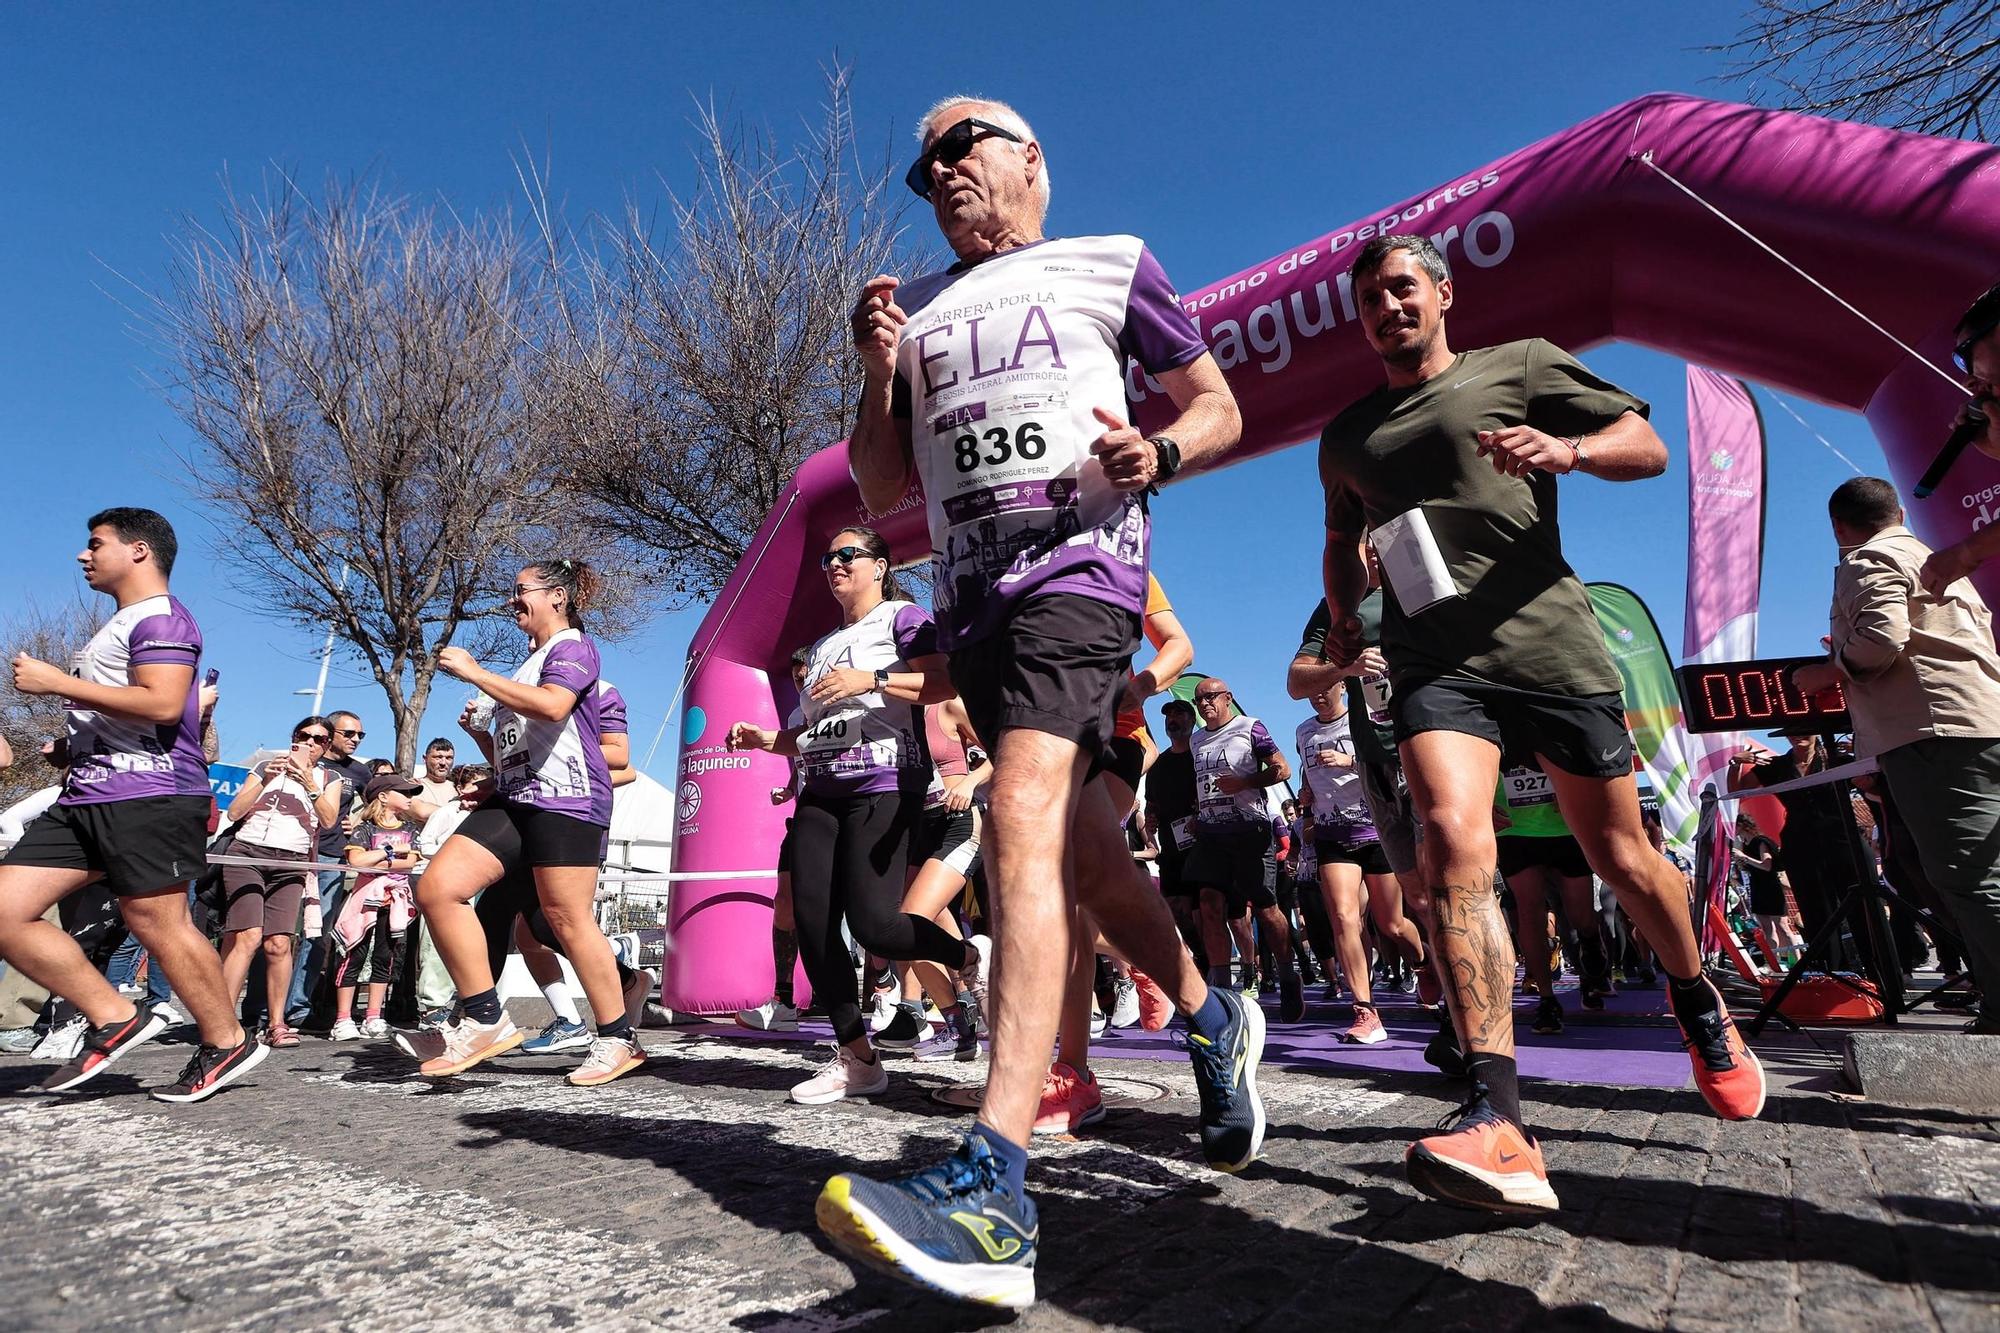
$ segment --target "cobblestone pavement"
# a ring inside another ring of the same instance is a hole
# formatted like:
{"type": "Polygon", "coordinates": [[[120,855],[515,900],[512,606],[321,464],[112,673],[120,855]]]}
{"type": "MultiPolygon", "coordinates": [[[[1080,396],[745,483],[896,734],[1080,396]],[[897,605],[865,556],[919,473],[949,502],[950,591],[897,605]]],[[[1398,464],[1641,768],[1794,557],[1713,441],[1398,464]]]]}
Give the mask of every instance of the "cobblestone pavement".
{"type": "MultiPolygon", "coordinates": [[[[28,1094],[38,1068],[0,1058],[0,1328],[436,1328],[941,1329],[1002,1323],[855,1272],[825,1249],[812,1226],[812,1199],[825,1176],[852,1165],[883,1173],[917,1166],[953,1145],[964,1115],[929,1095],[984,1066],[899,1066],[888,1096],[816,1110],[788,1105],[784,1090],[807,1070],[806,1051],[687,1033],[647,1033],[655,1058],[646,1070],[597,1091],[567,1087],[564,1058],[516,1058],[437,1087],[410,1078],[393,1048],[315,1042],[273,1054],[246,1084],[198,1107],[169,1107],[142,1096],[177,1072],[185,1046],[143,1048],[79,1097],[28,1094]]],[[[1016,1326],[1036,1330],[1103,1325],[1148,1330],[1381,1326],[1414,1318],[1416,1328],[1993,1329],[2000,1326],[2000,1126],[1979,1116],[1867,1106],[1804,1090],[1775,1092],[1763,1121],[1721,1124],[1688,1092],[1531,1085],[1528,1091],[1563,1207],[1553,1219],[1521,1224],[1420,1201],[1400,1178],[1404,1143],[1452,1107],[1440,1083],[1413,1077],[1368,1080],[1271,1071],[1263,1082],[1272,1124],[1265,1161],[1241,1177],[1216,1176],[1197,1163],[1192,1078],[1176,1064],[1107,1061],[1099,1073],[1171,1094],[1113,1114],[1096,1134],[1042,1144],[1030,1178],[1042,1210],[1041,1300],[1016,1326]]]]}

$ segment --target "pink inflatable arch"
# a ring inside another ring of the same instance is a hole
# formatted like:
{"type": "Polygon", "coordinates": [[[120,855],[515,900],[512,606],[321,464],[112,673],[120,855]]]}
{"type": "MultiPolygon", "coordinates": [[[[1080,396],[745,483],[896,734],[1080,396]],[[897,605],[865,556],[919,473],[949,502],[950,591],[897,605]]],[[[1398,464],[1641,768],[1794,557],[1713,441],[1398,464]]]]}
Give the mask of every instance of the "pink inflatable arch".
{"type": "MultiPolygon", "coordinates": [[[[1333,411],[1379,383],[1380,370],[1355,323],[1345,270],[1357,245],[1378,232],[1425,232],[1448,254],[1465,302],[1452,318],[1454,344],[1468,347],[1539,335],[1576,350],[1614,339],[1644,344],[1706,366],[1865,414],[1906,491],[1942,440],[1962,394],[1683,193],[1647,164],[1646,157],[1946,369],[1952,322],[1971,298],[2000,276],[2000,149],[1679,96],[1655,95],[1637,99],[1184,297],[1230,379],[1245,417],[1239,460],[1313,438],[1333,411]]],[[[834,619],[813,560],[830,533],[862,516],[840,444],[804,465],[694,638],[684,716],[677,869],[703,876],[677,885],[672,916],[678,939],[664,983],[673,1008],[719,1013],[769,996],[772,977],[767,941],[776,852],[784,814],[766,795],[785,778],[783,760],[727,754],[721,742],[733,719],[776,725],[792,700],[772,696],[791,649],[827,631],[834,619]]],[[[1936,545],[1955,541],[2000,510],[2000,465],[1969,453],[1935,497],[1909,506],[1914,528],[1936,545]]],[[[878,525],[902,559],[928,554],[921,498],[912,494],[878,525]]],[[[1141,420],[1158,422],[1165,400],[1135,367],[1129,389],[1141,420]]],[[[1981,585],[1992,602],[2000,581],[1990,570],[1981,585]]]]}

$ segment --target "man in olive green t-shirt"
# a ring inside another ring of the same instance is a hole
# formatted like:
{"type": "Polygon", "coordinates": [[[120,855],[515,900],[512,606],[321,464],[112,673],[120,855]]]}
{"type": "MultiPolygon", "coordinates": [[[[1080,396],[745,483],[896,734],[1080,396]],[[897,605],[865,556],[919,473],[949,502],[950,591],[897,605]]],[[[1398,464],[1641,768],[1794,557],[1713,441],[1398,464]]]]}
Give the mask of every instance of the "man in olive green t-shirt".
{"type": "Polygon", "coordinates": [[[1688,917],[1685,891],[1643,834],[1618,678],[1582,585],[1561,554],[1556,478],[1578,470],[1611,481],[1657,476],[1667,464],[1666,447],[1644,418],[1647,406],[1540,339],[1454,354],[1445,333],[1454,293],[1448,266],[1425,237],[1381,236],[1363,246],[1350,272],[1362,330],[1384,365],[1386,384],[1344,409],[1324,431],[1318,460],[1326,496],[1327,661],[1345,665],[1362,652],[1357,608],[1367,583],[1357,544],[1366,535],[1383,565],[1382,647],[1392,681],[1391,717],[1422,836],[1422,872],[1430,891],[1434,946],[1478,1094],[1451,1130],[1413,1144],[1406,1158],[1412,1184],[1435,1198],[1502,1211],[1556,1207],[1538,1146],[1523,1126],[1514,1056],[1512,1003],[1514,952],[1491,888],[1497,853],[1490,808],[1503,760],[1539,763],[1583,852],[1675,977],[1669,996],[1690,1048],[1696,1084],[1719,1115],[1748,1119],[1763,1108],[1765,1079],[1707,979],[1688,917]]]}

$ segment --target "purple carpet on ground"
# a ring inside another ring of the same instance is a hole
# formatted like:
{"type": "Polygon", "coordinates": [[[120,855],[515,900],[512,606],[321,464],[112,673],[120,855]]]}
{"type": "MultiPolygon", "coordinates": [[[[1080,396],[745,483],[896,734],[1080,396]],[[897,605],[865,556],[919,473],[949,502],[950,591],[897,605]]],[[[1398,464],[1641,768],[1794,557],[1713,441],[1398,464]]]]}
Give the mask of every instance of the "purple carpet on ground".
{"type": "MultiPolygon", "coordinates": [[[[1681,1088],[1690,1082],[1690,1066],[1675,1025],[1667,1018],[1664,991],[1638,989],[1611,996],[1601,1014],[1583,1011],[1573,992],[1559,985],[1567,1026],[1560,1036],[1532,1034],[1533,1001],[1516,1007],[1517,1062],[1522,1078],[1601,1086],[1681,1088]]],[[[1264,1003],[1267,1022],[1265,1062],[1281,1068],[1334,1074],[1342,1070],[1376,1074],[1432,1072],[1421,1054],[1435,1027],[1435,1019],[1418,1011],[1414,998],[1395,993],[1381,996],[1381,1012],[1390,1040],[1371,1046],[1345,1046],[1337,1038],[1351,1020],[1348,1003],[1309,1002],[1305,1019],[1294,1025],[1277,1021],[1275,1002],[1264,1003]]],[[[1149,1032],[1136,1028],[1109,1030],[1091,1046],[1102,1059],[1188,1060],[1168,1030],[1149,1032]]],[[[825,1021],[806,1020],[794,1034],[753,1033],[730,1025],[717,1025],[715,1034],[760,1039],[824,1041],[832,1035],[825,1021]]]]}

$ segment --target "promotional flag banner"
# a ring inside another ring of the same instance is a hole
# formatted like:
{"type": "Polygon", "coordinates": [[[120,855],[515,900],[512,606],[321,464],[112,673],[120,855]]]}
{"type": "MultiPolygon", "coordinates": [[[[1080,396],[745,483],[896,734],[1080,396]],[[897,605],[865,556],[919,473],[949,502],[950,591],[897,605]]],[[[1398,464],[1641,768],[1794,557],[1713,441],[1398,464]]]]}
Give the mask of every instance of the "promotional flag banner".
{"type": "Polygon", "coordinates": [[[1586,587],[1608,648],[1622,678],[1625,712],[1638,760],[1660,803],[1663,830],[1668,841],[1683,850],[1693,845],[1699,812],[1700,789],[1694,785],[1688,743],[1692,739],[1684,728],[1673,663],[1649,609],[1635,593],[1619,584],[1592,582],[1586,587]]]}
{"type": "MultiPolygon", "coordinates": [[[[1766,449],[1761,417],[1751,393],[1743,382],[1691,364],[1686,370],[1689,431],[1689,539],[1682,661],[1692,663],[1744,660],[1756,657],[1766,490],[1766,449]]],[[[1729,756],[1745,743],[1744,732],[1685,737],[1693,769],[1692,787],[1696,796],[1708,782],[1719,782],[1729,756]]]]}

